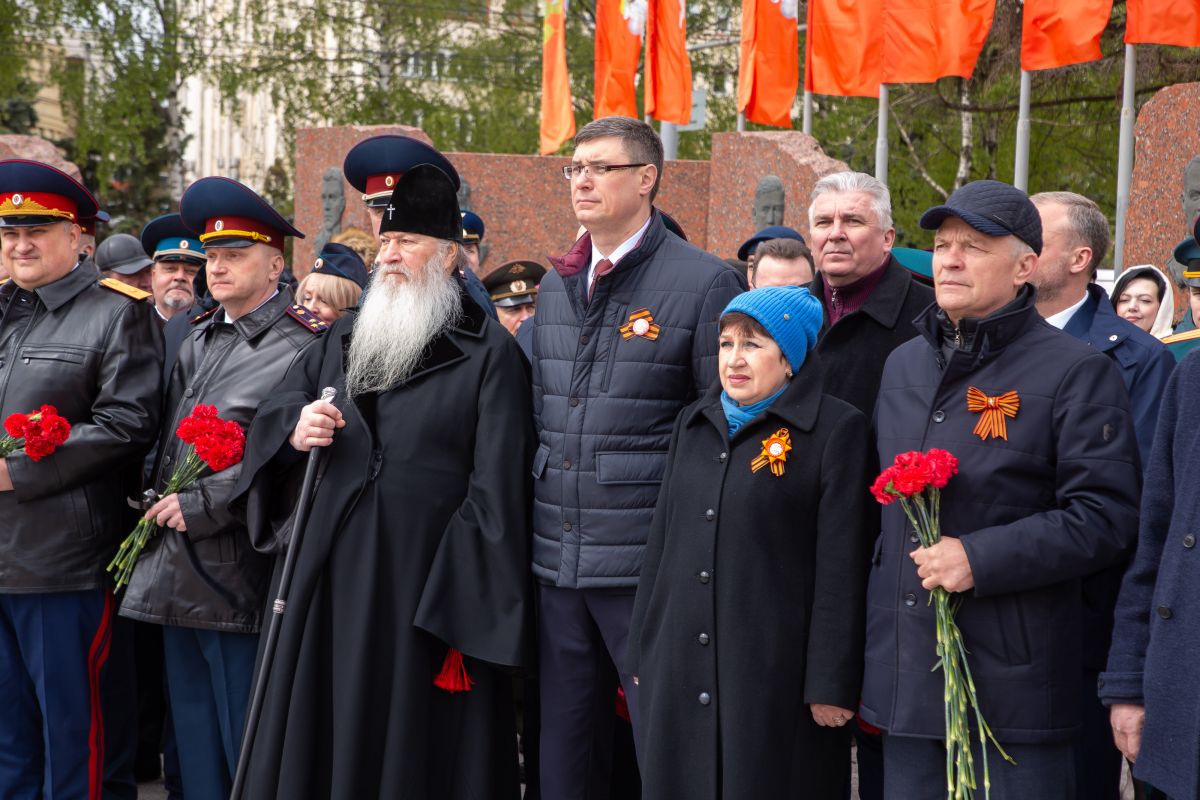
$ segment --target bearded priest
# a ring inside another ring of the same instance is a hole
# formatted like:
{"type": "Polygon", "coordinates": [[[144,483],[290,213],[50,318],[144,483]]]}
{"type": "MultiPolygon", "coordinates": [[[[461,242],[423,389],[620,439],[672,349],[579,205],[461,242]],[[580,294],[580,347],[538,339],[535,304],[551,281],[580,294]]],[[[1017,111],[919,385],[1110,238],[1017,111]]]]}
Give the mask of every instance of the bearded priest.
{"type": "Polygon", "coordinates": [[[529,558],[530,466],[534,448],[529,375],[517,342],[467,298],[460,275],[465,256],[454,184],[442,170],[425,163],[400,177],[382,217],[379,260],[360,309],[336,321],[319,347],[293,369],[251,424],[238,503],[244,505],[255,548],[279,554],[289,546],[290,515],[306,452],[326,447],[308,522],[298,545],[297,564],[252,751],[246,797],[296,800],[380,797],[517,799],[519,790],[511,674],[525,667],[532,645],[529,558]],[[326,385],[338,389],[333,404],[316,399],[326,385]]]}

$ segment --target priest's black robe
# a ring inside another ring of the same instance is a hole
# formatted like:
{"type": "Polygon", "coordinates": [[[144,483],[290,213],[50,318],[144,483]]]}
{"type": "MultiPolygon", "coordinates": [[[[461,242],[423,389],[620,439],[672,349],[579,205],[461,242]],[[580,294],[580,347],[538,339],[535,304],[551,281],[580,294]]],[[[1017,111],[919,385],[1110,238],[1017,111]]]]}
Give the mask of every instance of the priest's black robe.
{"type": "Polygon", "coordinates": [[[282,553],[291,527],[286,518],[304,459],[288,442],[302,407],[333,385],[346,423],[328,447],[297,556],[297,564],[253,750],[245,797],[255,800],[361,800],[371,798],[426,800],[506,800],[519,797],[511,673],[526,666],[532,646],[529,552],[530,468],[534,447],[528,367],[513,338],[466,300],[463,319],[433,341],[412,377],[386,392],[345,400],[344,367],[355,315],[343,317],[261,406],[249,432],[243,478],[237,503],[244,504],[254,547],[282,553]],[[433,684],[451,646],[462,652],[473,688],[452,695],[433,684]]]}

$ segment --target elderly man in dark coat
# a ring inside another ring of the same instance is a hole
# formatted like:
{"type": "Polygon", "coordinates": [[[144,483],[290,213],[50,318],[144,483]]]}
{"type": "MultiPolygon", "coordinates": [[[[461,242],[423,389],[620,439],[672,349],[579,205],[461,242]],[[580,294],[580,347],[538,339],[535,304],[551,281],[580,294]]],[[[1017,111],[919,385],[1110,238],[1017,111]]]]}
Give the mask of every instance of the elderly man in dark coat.
{"type": "Polygon", "coordinates": [[[462,262],[460,219],[452,181],[433,165],[411,168],[397,183],[382,223],[380,261],[361,309],[337,320],[322,345],[287,376],[273,398],[262,405],[250,431],[241,494],[257,548],[276,552],[288,546],[276,532],[289,509],[275,500],[303,452],[320,445],[330,448],[296,558],[296,569],[274,663],[268,675],[262,722],[253,741],[246,797],[295,800],[379,798],[519,798],[511,669],[523,667],[533,644],[528,624],[530,472],[533,444],[529,376],[523,357],[513,338],[469,300],[456,270],[462,262]],[[338,389],[337,407],[315,398],[326,385],[338,389]]]}
{"type": "Polygon", "coordinates": [[[1082,578],[1112,562],[1135,538],[1140,479],[1135,432],[1127,394],[1110,358],[1050,326],[1037,313],[1033,288],[1025,287],[1043,242],[1039,213],[1023,192],[993,180],[968,184],[921,218],[922,227],[935,230],[934,269],[937,303],[917,320],[922,336],[896,349],[885,367],[876,414],[880,462],[889,463],[901,452],[942,447],[958,456],[960,471],[942,494],[940,543],[919,549],[905,515],[893,505],[885,509],[868,589],[867,640],[862,716],[884,731],[885,795],[890,800],[931,800],[945,796],[943,676],[929,670],[936,658],[934,609],[926,602],[927,592],[940,585],[961,599],[957,614],[984,717],[1017,766],[1006,764],[991,750],[991,797],[995,800],[1074,797],[1073,731],[1081,721],[1082,578]]]}
{"type": "Polygon", "coordinates": [[[825,753],[817,741],[822,730],[843,729],[854,715],[860,688],[866,574],[874,519],[865,496],[871,476],[868,422],[856,408],[823,392],[823,370],[811,350],[821,323],[821,304],[802,287],[777,287],[751,291],[732,300],[721,319],[720,381],[679,416],[674,429],[667,469],[643,564],[630,634],[630,671],[638,675],[643,729],[643,795],[654,800],[759,800],[763,798],[843,800],[845,772],[820,769],[825,753]]]}
{"type": "Polygon", "coordinates": [[[1194,479],[1200,469],[1200,428],[1191,414],[1200,402],[1200,357],[1191,354],[1177,367],[1168,383],[1159,414],[1159,424],[1145,478],[1138,543],[1134,561],[1125,576],[1118,601],[1107,671],[1100,676],[1099,691],[1102,701],[1109,706],[1116,745],[1134,765],[1134,775],[1175,800],[1200,797],[1200,694],[1196,656],[1200,642],[1196,621],[1200,616],[1196,587],[1200,574],[1195,557],[1200,518],[1194,479]]]}

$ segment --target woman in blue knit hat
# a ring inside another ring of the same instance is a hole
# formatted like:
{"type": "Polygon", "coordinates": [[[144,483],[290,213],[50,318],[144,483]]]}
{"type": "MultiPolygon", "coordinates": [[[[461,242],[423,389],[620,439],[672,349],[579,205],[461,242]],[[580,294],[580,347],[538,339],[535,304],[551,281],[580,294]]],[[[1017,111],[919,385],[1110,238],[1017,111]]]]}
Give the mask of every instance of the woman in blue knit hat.
{"type": "Polygon", "coordinates": [[[849,723],[857,706],[862,674],[865,584],[876,515],[867,490],[872,477],[867,419],[851,405],[825,394],[821,369],[813,349],[822,321],[821,303],[801,287],[775,287],[746,292],[731,301],[720,319],[719,382],[677,417],[666,471],[638,587],[628,647],[631,672],[638,676],[644,796],[661,800],[761,800],[842,800],[849,780],[849,723]]]}

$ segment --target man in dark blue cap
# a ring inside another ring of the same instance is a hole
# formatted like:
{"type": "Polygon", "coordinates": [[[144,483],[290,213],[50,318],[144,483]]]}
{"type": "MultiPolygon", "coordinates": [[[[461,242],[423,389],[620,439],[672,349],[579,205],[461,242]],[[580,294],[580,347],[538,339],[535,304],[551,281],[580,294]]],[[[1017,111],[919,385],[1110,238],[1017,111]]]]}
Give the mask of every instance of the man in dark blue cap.
{"type": "Polygon", "coordinates": [[[284,549],[271,518],[289,513],[293,497],[278,488],[288,468],[313,447],[327,447],[325,472],[315,491],[267,685],[261,723],[253,739],[246,793],[248,798],[411,798],[517,800],[519,793],[511,672],[529,665],[533,637],[528,562],[531,462],[534,448],[528,371],[514,339],[467,298],[462,281],[461,221],[453,184],[442,170],[420,164],[398,179],[381,221],[379,262],[361,308],[337,320],[319,347],[308,352],[258,412],[249,437],[235,504],[245,507],[255,547],[274,553],[284,549]],[[315,399],[326,385],[339,390],[335,404],[315,399]]]}
{"type": "Polygon", "coordinates": [[[485,231],[485,225],[483,219],[477,214],[471,211],[462,211],[462,241],[470,270],[477,276],[482,276],[484,272],[481,265],[486,256],[486,247],[483,243],[485,231]]]}
{"type": "Polygon", "coordinates": [[[171,213],[152,219],[141,231],[140,241],[144,251],[153,261],[151,272],[151,290],[158,315],[164,324],[173,317],[190,309],[196,301],[195,279],[207,263],[204,246],[195,233],[185,226],[179,214],[171,213]]]}
{"type": "Polygon", "coordinates": [[[741,244],[736,254],[738,259],[752,265],[756,250],[760,243],[773,239],[793,239],[803,244],[807,244],[803,236],[797,231],[789,227],[780,225],[773,225],[762,229],[741,244]]]}
{"type": "Polygon", "coordinates": [[[140,489],[140,461],[153,442],[159,420],[161,337],[146,293],[100,277],[92,264],[79,262],[80,220],[97,216],[97,202],[83,186],[56,168],[34,161],[0,160],[0,248],[12,276],[0,288],[0,419],[52,405],[71,425],[70,437],[52,454],[36,460],[21,449],[0,460],[0,699],[0,797],[101,797],[105,765],[104,734],[108,722],[101,696],[109,680],[114,603],[105,567],[132,522],[125,498],[140,489]]]}
{"type": "MultiPolygon", "coordinates": [[[[958,473],[941,493],[941,541],[921,548],[899,504],[886,506],[869,577],[866,661],[861,716],[883,731],[884,795],[888,800],[942,800],[947,792],[943,672],[931,669],[937,658],[935,612],[927,593],[939,586],[953,594],[982,715],[1016,765],[1007,763],[988,745],[992,800],[1059,800],[1076,796],[1072,737],[1081,721],[1083,626],[1081,579],[1118,559],[1136,538],[1140,477],[1135,430],[1123,381],[1108,356],[1046,324],[1036,310],[1034,289],[1027,285],[1043,246],[1041,217],[1023,191],[986,179],[968,184],[921,217],[921,227],[935,232],[933,266],[937,302],[915,320],[921,335],[895,349],[885,365],[875,415],[879,462],[888,466],[900,452],[941,448],[958,457],[958,473]]],[[[982,756],[972,724],[977,781],[982,756]]]]}
{"type": "MultiPolygon", "coordinates": [[[[121,603],[121,615],[163,626],[165,665],[185,795],[192,800],[218,800],[229,795],[242,733],[271,561],[251,548],[244,525],[228,506],[241,465],[205,475],[185,489],[159,498],[144,515],[161,526],[143,551],[121,603]]],[[[199,404],[214,405],[220,417],[248,427],[255,410],[326,327],[310,311],[294,304],[290,290],[282,284],[284,237],[303,235],[249,188],[230,179],[211,177],[198,180],[185,191],[179,205],[182,221],[204,245],[209,289],[219,306],[194,318],[172,366],[164,406],[171,413],[162,431],[151,487],[161,491],[190,448],[174,435],[178,424],[199,404]]]]}
{"type": "MultiPolygon", "coordinates": [[[[432,146],[411,137],[398,134],[383,134],[362,140],[349,151],[344,161],[343,172],[352,186],[363,193],[362,197],[373,225],[373,234],[378,238],[382,220],[397,181],[408,171],[420,164],[429,164],[438,168],[450,178],[456,191],[462,186],[457,171],[446,157],[432,146]]],[[[465,269],[463,277],[470,296],[493,320],[498,317],[475,270],[465,269]]],[[[460,231],[459,240],[464,239],[460,231]]]]}

